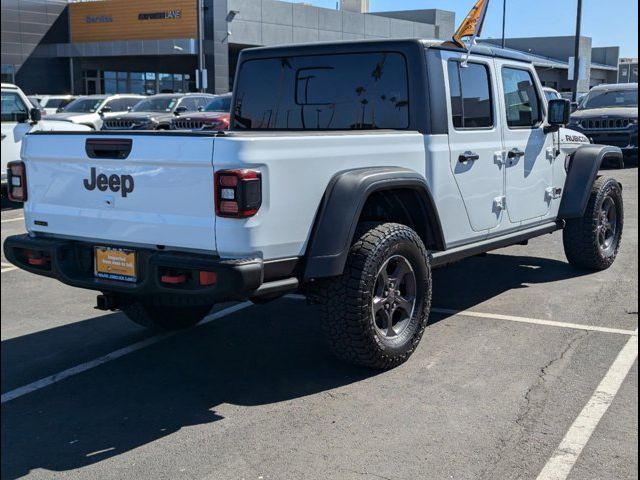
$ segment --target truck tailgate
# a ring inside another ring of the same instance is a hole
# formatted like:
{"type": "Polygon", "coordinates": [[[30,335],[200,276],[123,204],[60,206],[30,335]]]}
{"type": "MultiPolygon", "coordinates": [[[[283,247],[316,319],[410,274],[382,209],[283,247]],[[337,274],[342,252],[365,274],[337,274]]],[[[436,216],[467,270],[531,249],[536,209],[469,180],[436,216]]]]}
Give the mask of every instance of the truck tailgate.
{"type": "Polygon", "coordinates": [[[215,251],[215,221],[212,160],[214,137],[159,134],[158,133],[114,135],[86,134],[30,134],[24,142],[22,156],[26,163],[28,198],[24,209],[28,231],[120,244],[160,245],[186,249],[215,251]],[[131,150],[124,159],[116,157],[125,155],[128,144],[131,150]]]}

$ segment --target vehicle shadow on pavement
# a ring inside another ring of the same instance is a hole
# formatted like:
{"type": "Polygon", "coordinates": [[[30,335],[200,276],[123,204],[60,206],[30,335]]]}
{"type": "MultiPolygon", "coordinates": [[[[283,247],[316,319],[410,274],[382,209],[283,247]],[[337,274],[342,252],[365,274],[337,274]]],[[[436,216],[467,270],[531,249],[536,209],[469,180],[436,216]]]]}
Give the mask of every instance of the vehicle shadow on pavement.
{"type": "MultiPolygon", "coordinates": [[[[322,340],[319,311],[301,300],[285,298],[262,306],[253,306],[207,325],[181,334],[102,366],[4,404],[2,410],[2,478],[18,478],[35,469],[66,471],[90,465],[161,439],[191,425],[210,424],[211,435],[214,439],[218,425],[224,424],[225,416],[215,410],[221,405],[258,406],[287,401],[341,387],[381,373],[337,362],[330,354],[322,340]]],[[[497,254],[475,257],[434,272],[434,306],[465,310],[509,290],[530,284],[552,282],[585,274],[563,262],[549,259],[497,254]]],[[[45,352],[48,345],[61,343],[61,339],[75,339],[80,343],[86,325],[95,324],[97,318],[5,341],[2,346],[12,350],[11,358],[20,358],[20,345],[32,351],[36,344],[45,352]]],[[[101,321],[124,320],[107,314],[101,321]]],[[[18,365],[3,366],[6,370],[22,368],[18,365]]],[[[437,314],[432,324],[447,317],[437,314]]],[[[32,381],[43,376],[32,372],[32,381]]]]}
{"type": "MultiPolygon", "coordinates": [[[[472,308],[477,305],[510,290],[521,288],[528,288],[528,284],[538,284],[554,282],[572,278],[576,278],[593,272],[578,269],[565,262],[547,258],[497,254],[492,253],[470,258],[448,266],[434,270],[433,275],[433,292],[432,303],[434,307],[445,308],[460,311],[472,308]]],[[[443,319],[442,315],[438,314],[434,323],[443,319]]]]}
{"type": "MultiPolygon", "coordinates": [[[[327,350],[322,339],[318,310],[296,299],[285,299],[262,306],[254,306],[196,329],[175,336],[132,354],[2,405],[2,479],[17,478],[39,468],[54,471],[66,471],[93,464],[161,439],[191,425],[208,424],[212,435],[224,428],[224,416],[215,411],[222,404],[255,406],[287,401],[336,388],[374,376],[380,372],[345,365],[334,359],[327,350]]],[[[43,351],[53,336],[74,336],[69,330],[78,329],[77,323],[29,336],[29,348],[39,341],[43,351]]],[[[21,338],[9,340],[12,350],[18,349],[21,338]]]]}

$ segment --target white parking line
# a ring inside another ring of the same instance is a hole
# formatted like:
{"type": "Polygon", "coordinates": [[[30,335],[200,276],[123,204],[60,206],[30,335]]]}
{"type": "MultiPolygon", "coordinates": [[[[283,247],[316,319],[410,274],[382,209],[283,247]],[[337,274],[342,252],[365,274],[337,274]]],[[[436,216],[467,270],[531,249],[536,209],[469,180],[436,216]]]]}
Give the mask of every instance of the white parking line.
{"type": "Polygon", "coordinates": [[[638,336],[630,338],[623,348],[588,402],[571,426],[548,462],[538,476],[536,480],[564,480],[568,477],[583,449],[614,399],[629,371],[635,362],[638,354],[638,336]]]}
{"type": "Polygon", "coordinates": [[[17,221],[24,220],[24,217],[18,217],[9,219],[1,220],[1,223],[6,223],[13,222],[17,221]]]}
{"type": "MultiPolygon", "coordinates": [[[[5,393],[1,395],[0,403],[2,404],[51,385],[65,379],[109,362],[154,344],[178,334],[180,332],[171,332],[154,336],[114,351],[103,356],[75,366],[5,393]]],[[[237,304],[214,313],[203,320],[198,327],[209,323],[253,305],[249,301],[237,304]]]]}
{"type": "MultiPolygon", "coordinates": [[[[467,310],[461,310],[438,308],[431,308],[431,313],[436,313],[450,315],[456,315],[479,318],[499,320],[503,320],[521,323],[525,323],[564,328],[588,331],[593,331],[605,333],[610,333],[634,336],[638,335],[637,330],[630,330],[581,324],[523,317],[507,315],[484,313],[467,310]]],[[[303,295],[297,294],[290,294],[285,297],[296,300],[304,300],[307,298],[303,295]]]]}
{"type": "Polygon", "coordinates": [[[451,309],[436,308],[432,308],[432,312],[436,313],[465,316],[470,317],[489,319],[503,320],[515,322],[541,325],[572,329],[588,331],[594,331],[606,333],[612,333],[633,336],[637,336],[637,331],[581,324],[573,323],[522,317],[498,314],[492,314],[470,311],[469,310],[459,311],[451,309]]]}

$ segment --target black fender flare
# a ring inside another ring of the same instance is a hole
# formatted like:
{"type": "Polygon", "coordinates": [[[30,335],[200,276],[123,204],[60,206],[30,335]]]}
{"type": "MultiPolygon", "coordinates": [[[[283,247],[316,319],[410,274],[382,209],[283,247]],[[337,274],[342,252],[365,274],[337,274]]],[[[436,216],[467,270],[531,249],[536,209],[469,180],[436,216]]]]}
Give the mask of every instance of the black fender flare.
{"type": "Polygon", "coordinates": [[[369,196],[376,192],[399,189],[408,189],[416,191],[422,200],[422,205],[417,205],[427,217],[427,224],[435,231],[431,232],[435,238],[438,249],[444,249],[444,241],[441,225],[432,195],[424,177],[412,170],[398,167],[369,167],[343,171],[336,174],[329,183],[317,212],[313,228],[311,232],[305,257],[304,279],[334,276],[342,274],[362,210],[369,196]]]}
{"type": "Polygon", "coordinates": [[[584,145],[577,148],[572,155],[565,183],[563,195],[559,209],[558,218],[563,219],[579,218],[583,216],[590,196],[592,185],[605,158],[617,160],[622,164],[623,158],[621,149],[613,146],[595,145],[584,145]]]}

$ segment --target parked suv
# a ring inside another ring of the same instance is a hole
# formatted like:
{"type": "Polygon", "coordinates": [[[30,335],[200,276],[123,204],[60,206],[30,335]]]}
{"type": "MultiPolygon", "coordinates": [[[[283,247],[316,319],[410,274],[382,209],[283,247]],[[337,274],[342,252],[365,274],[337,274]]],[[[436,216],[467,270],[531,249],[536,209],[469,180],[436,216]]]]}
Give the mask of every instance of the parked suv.
{"type": "Polygon", "coordinates": [[[42,120],[40,109],[32,104],[22,91],[15,85],[2,83],[1,88],[1,149],[2,193],[4,197],[7,187],[7,166],[9,162],[20,160],[20,154],[23,140],[27,134],[37,131],[58,131],[62,130],[69,131],[89,131],[88,127],[58,121],[42,120]]]}
{"type": "MultiPolygon", "coordinates": [[[[567,260],[580,269],[602,270],[612,266],[620,246],[624,218],[622,187],[616,180],[597,174],[603,159],[622,157],[618,147],[591,145],[585,136],[563,127],[569,120],[570,102],[558,99],[546,103],[535,68],[526,56],[487,45],[474,46],[470,54],[448,42],[408,40],[370,41],[244,49],[239,58],[228,132],[165,132],[155,135],[132,132],[100,132],[84,135],[30,134],[24,149],[26,161],[11,164],[11,178],[26,186],[25,220],[28,234],[8,237],[3,245],[6,258],[20,268],[82,288],[99,291],[97,308],[123,311],[131,320],[147,327],[183,329],[199,322],[217,301],[248,299],[260,303],[297,290],[320,305],[328,343],[339,358],[382,370],[402,364],[415,350],[427,326],[431,306],[432,268],[561,230],[567,260]]],[[[461,279],[463,291],[475,288],[461,279]]]]}
{"type": "Polygon", "coordinates": [[[63,111],[64,107],[67,105],[77,97],[72,95],[41,95],[40,94],[32,96],[37,99],[40,105],[48,115],[54,114],[63,111]]]}
{"type": "Polygon", "coordinates": [[[225,94],[223,95],[218,95],[205,106],[202,112],[185,115],[172,119],[171,124],[171,129],[182,130],[218,130],[220,131],[227,130],[229,126],[230,110],[232,94],[225,94]]]}
{"type": "Polygon", "coordinates": [[[118,94],[116,95],[90,95],[77,98],[64,107],[63,112],[48,116],[49,119],[67,121],[88,126],[95,130],[101,130],[104,120],[119,115],[126,113],[132,109],[132,107],[145,97],[141,95],[125,94],[118,94]]]}
{"type": "Polygon", "coordinates": [[[200,94],[157,94],[144,99],[137,103],[130,112],[105,119],[102,129],[107,130],[165,130],[170,128],[171,122],[175,117],[192,112],[203,110],[215,97],[214,95],[200,94]]]}
{"type": "Polygon", "coordinates": [[[570,128],[582,133],[595,143],[620,147],[627,156],[635,156],[637,160],[638,150],[638,83],[632,84],[616,84],[596,86],[582,99],[577,109],[571,116],[570,128]]]}

